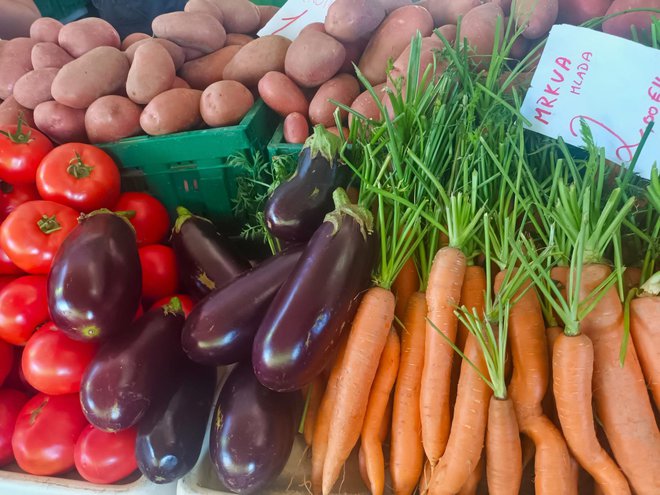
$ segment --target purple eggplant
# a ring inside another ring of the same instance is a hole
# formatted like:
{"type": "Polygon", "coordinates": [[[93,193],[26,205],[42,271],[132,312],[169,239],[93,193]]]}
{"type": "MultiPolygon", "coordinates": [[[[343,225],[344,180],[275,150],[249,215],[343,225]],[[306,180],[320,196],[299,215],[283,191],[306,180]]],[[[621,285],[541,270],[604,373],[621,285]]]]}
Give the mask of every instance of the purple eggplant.
{"type": "Polygon", "coordinates": [[[160,484],[172,482],[182,477],[192,469],[199,458],[209,417],[213,404],[216,380],[216,370],[192,363],[188,363],[180,369],[174,389],[165,399],[154,404],[139,423],[136,444],[136,458],[139,469],[150,481],[160,484]]]}
{"type": "Polygon", "coordinates": [[[80,223],[64,241],[54,258],[48,280],[48,303],[51,319],[59,328],[71,337],[78,340],[99,340],[121,332],[129,326],[137,311],[141,296],[141,267],[135,233],[128,220],[107,210],[100,210],[80,218],[80,223]]]}
{"type": "Polygon", "coordinates": [[[236,251],[226,238],[218,232],[212,222],[207,219],[196,216],[183,207],[177,207],[178,217],[172,232],[172,244],[181,276],[181,284],[185,291],[192,297],[198,301],[215,289],[223,286],[251,267],[250,263],[236,251]]]}
{"type": "Polygon", "coordinates": [[[277,477],[285,466],[291,452],[295,438],[298,406],[300,394],[282,394],[268,389],[259,383],[253,374],[251,365],[247,362],[238,365],[229,375],[220,393],[214,412],[210,440],[210,455],[217,474],[223,485],[230,490],[237,493],[253,493],[258,491],[277,477]]]}
{"type": "Polygon", "coordinates": [[[182,345],[189,358],[202,364],[215,366],[232,364],[249,358],[254,337],[265,314],[276,293],[291,273],[302,253],[302,247],[294,247],[268,259],[223,287],[215,290],[200,302],[193,310],[187,319],[182,334],[182,345]]]}
{"type": "Polygon", "coordinates": [[[346,323],[352,320],[361,292],[368,288],[374,257],[375,240],[371,231],[372,217],[368,211],[350,203],[346,194],[341,188],[334,192],[336,210],[327,215],[325,222],[319,227],[307,246],[293,272],[278,292],[263,320],[255,337],[252,354],[252,360],[256,376],[263,385],[277,391],[290,391],[299,389],[311,382],[326,366],[346,323]]]}
{"type": "Polygon", "coordinates": [[[181,331],[185,320],[180,301],[174,297],[167,306],[152,309],[136,320],[127,331],[120,334],[103,345],[86,370],[82,380],[80,394],[83,411],[89,422],[100,429],[108,431],[119,431],[135,425],[143,418],[152,405],[163,398],[171,390],[178,368],[186,359],[180,345],[181,331]]]}
{"type": "Polygon", "coordinates": [[[307,242],[324,220],[325,215],[333,209],[332,193],[339,187],[346,187],[349,178],[348,167],[340,162],[337,157],[341,142],[338,137],[319,125],[314,128],[314,133],[306,142],[299,156],[297,169],[291,178],[277,187],[267,202],[265,208],[265,217],[267,228],[275,237],[288,242],[307,242]]]}

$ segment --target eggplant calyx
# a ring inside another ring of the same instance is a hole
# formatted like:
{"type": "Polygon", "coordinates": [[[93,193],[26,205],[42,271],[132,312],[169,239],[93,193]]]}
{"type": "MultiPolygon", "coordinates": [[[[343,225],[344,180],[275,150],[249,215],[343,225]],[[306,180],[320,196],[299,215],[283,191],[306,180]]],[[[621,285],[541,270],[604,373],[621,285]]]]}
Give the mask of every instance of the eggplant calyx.
{"type": "Polygon", "coordinates": [[[189,210],[181,206],[176,207],[177,218],[174,224],[173,230],[177,233],[179,233],[184,223],[190,219],[194,217],[194,216],[189,210]]]}
{"type": "Polygon", "coordinates": [[[323,125],[315,125],[313,133],[306,141],[304,147],[310,149],[310,154],[312,158],[320,154],[324,158],[328,161],[331,167],[334,163],[337,155],[341,146],[341,141],[339,137],[328,131],[327,131],[323,125]]]}
{"type": "Polygon", "coordinates": [[[41,219],[37,221],[37,224],[42,233],[48,235],[58,231],[63,228],[57,220],[55,215],[49,217],[49,216],[44,214],[41,219]]]}
{"type": "Polygon", "coordinates": [[[17,128],[15,132],[11,133],[7,131],[0,131],[0,135],[7,137],[12,143],[19,144],[27,144],[33,140],[31,136],[31,129],[24,133],[23,128],[24,120],[23,116],[23,112],[20,112],[18,116],[17,128]]]}
{"type": "Polygon", "coordinates": [[[135,228],[129,219],[133,218],[136,214],[136,212],[132,210],[124,211],[112,211],[106,208],[102,208],[86,214],[84,213],[79,216],[78,222],[81,223],[86,220],[95,216],[102,215],[112,215],[117,217],[121,219],[127,223],[135,234],[135,228]]]}
{"type": "Polygon", "coordinates": [[[81,155],[77,151],[75,154],[75,158],[71,159],[67,168],[67,173],[77,179],[86,178],[90,176],[94,167],[85,164],[82,159],[81,155]]]}
{"type": "Polygon", "coordinates": [[[335,210],[327,214],[324,219],[324,222],[330,222],[334,227],[332,235],[337,233],[341,226],[345,216],[350,216],[359,226],[365,241],[368,235],[373,232],[373,217],[370,211],[363,207],[352,203],[346,192],[343,188],[337,188],[333,193],[333,199],[335,206],[335,210]]]}
{"type": "Polygon", "coordinates": [[[165,316],[170,314],[175,315],[184,315],[182,305],[180,299],[177,297],[172,297],[168,303],[162,306],[165,316]]]}

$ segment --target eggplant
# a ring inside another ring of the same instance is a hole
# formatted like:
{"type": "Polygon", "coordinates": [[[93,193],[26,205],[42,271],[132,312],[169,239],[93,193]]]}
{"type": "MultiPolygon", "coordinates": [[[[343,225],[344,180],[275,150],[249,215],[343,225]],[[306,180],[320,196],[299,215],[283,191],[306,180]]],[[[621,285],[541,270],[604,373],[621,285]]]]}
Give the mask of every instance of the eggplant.
{"type": "Polygon", "coordinates": [[[352,320],[361,292],[368,288],[374,257],[375,240],[371,231],[373,220],[369,211],[351,204],[342,188],[334,192],[336,210],[328,215],[309,242],[293,272],[278,292],[267,312],[254,339],[252,358],[255,374],[262,384],[276,391],[290,391],[299,389],[310,383],[326,366],[346,323],[352,320]]]}
{"type": "Polygon", "coordinates": [[[215,366],[232,364],[250,358],[254,337],[265,314],[276,293],[291,273],[302,252],[303,247],[293,247],[268,259],[223,287],[214,291],[197,304],[187,319],[182,334],[182,346],[189,358],[198,363],[215,366]]]}
{"type": "Polygon", "coordinates": [[[216,472],[223,486],[236,493],[255,493],[278,477],[289,459],[295,438],[297,413],[300,394],[283,394],[267,389],[256,380],[249,362],[238,364],[229,375],[219,395],[213,417],[210,439],[210,456],[216,472]]]}
{"type": "Polygon", "coordinates": [[[187,294],[198,301],[215,289],[223,286],[251,267],[249,261],[240,255],[223,235],[218,232],[210,220],[196,216],[182,206],[177,208],[178,217],[173,228],[171,242],[175,253],[183,287],[187,294]]]}
{"type": "Polygon", "coordinates": [[[339,187],[346,187],[349,179],[348,167],[340,162],[337,157],[341,142],[339,138],[325,129],[322,125],[317,125],[300,152],[296,171],[290,179],[278,186],[267,201],[265,208],[265,217],[267,229],[276,237],[287,242],[307,242],[323,221],[326,214],[333,210],[333,192],[339,187]]]}
{"type": "Polygon", "coordinates": [[[89,422],[98,428],[107,431],[119,431],[135,425],[143,418],[151,406],[161,400],[172,389],[178,366],[185,362],[185,355],[180,347],[181,331],[185,320],[180,301],[174,297],[168,305],[152,309],[135,321],[129,329],[102,345],[83,375],[80,393],[82,409],[89,422]]]}
{"type": "Polygon", "coordinates": [[[162,484],[172,482],[186,475],[195,465],[199,457],[204,439],[206,428],[213,404],[216,380],[216,370],[188,362],[180,371],[173,391],[163,400],[153,404],[139,424],[135,450],[138,467],[144,476],[154,483],[162,484]]]}
{"type": "Polygon", "coordinates": [[[74,228],[59,248],[54,258],[48,279],[48,303],[51,319],[58,328],[74,339],[89,341],[104,339],[125,330],[133,320],[140,303],[142,284],[141,268],[135,232],[129,221],[123,217],[107,210],[100,210],[81,217],[79,225],[74,228]]]}

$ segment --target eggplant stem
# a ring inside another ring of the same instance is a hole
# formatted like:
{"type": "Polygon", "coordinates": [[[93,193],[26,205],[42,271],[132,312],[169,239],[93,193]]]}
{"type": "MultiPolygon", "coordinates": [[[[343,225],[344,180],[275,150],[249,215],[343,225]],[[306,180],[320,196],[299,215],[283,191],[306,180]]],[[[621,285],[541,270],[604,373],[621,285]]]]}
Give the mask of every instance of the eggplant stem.
{"type": "Polygon", "coordinates": [[[335,206],[335,210],[327,214],[324,219],[324,222],[330,222],[334,227],[332,235],[337,233],[342,224],[343,216],[349,216],[353,218],[359,226],[362,234],[366,241],[367,235],[373,232],[373,225],[374,221],[371,212],[365,208],[356,204],[351,203],[350,199],[343,188],[337,188],[333,193],[333,198],[335,206]]]}
{"type": "Polygon", "coordinates": [[[165,315],[173,314],[174,315],[182,315],[184,314],[181,302],[178,297],[172,297],[168,303],[162,306],[164,311],[165,315]]]}
{"type": "Polygon", "coordinates": [[[178,215],[173,228],[174,232],[179,233],[184,223],[190,219],[194,216],[188,209],[182,206],[178,206],[176,209],[177,216],[178,215]]]}
{"type": "Polygon", "coordinates": [[[57,220],[55,215],[49,217],[49,216],[44,214],[41,219],[36,222],[39,228],[44,234],[48,235],[58,231],[63,228],[57,220]]]}
{"type": "Polygon", "coordinates": [[[67,173],[77,179],[80,179],[89,177],[94,167],[86,165],[83,161],[81,156],[77,151],[75,154],[75,158],[71,159],[67,168],[67,173]]]}

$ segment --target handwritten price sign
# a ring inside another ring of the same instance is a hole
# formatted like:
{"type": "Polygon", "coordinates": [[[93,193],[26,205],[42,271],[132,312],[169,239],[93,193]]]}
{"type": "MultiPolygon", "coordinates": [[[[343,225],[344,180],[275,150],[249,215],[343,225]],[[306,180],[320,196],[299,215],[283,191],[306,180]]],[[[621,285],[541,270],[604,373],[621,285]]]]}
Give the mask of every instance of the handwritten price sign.
{"type": "Polygon", "coordinates": [[[328,9],[335,0],[289,0],[267,24],[258,33],[259,36],[272,35],[274,34],[286,37],[292,40],[295,39],[302,29],[308,25],[317,22],[324,22],[328,9]]]}
{"type": "MultiPolygon", "coordinates": [[[[596,145],[605,148],[607,159],[619,164],[626,164],[632,160],[648,124],[656,119],[660,111],[660,50],[652,49],[631,41],[579,27],[559,25],[552,30],[522,107],[522,113],[531,123],[529,129],[554,138],[561,137],[567,142],[577,146],[584,145],[580,129],[582,119],[589,125],[596,145]]],[[[635,171],[643,177],[650,178],[650,171],[655,162],[660,163],[660,126],[655,127],[642,150],[635,171]]]]}

